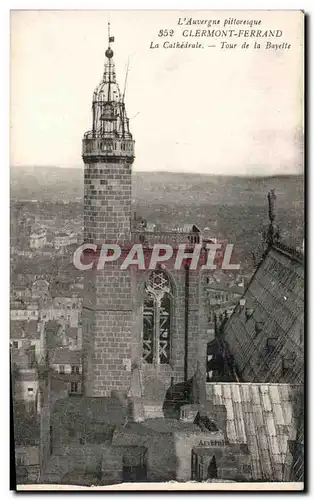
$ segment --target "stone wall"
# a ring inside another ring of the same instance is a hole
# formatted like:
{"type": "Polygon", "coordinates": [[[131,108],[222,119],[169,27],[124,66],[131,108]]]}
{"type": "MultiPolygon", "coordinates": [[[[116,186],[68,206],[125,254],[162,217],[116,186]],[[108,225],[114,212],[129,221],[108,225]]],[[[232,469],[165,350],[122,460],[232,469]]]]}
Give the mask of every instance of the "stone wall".
{"type": "Polygon", "coordinates": [[[113,445],[121,449],[134,446],[139,446],[147,448],[146,458],[147,470],[147,481],[168,481],[176,479],[177,458],[176,458],[174,438],[172,433],[156,433],[148,430],[146,433],[138,432],[140,433],[127,431],[127,433],[117,432],[113,440],[113,445]]]}
{"type": "MultiPolygon", "coordinates": [[[[84,328],[83,341],[84,391],[87,396],[109,396],[112,390],[128,390],[130,383],[131,366],[132,332],[131,279],[129,270],[120,270],[122,259],[116,262],[104,263],[104,269],[95,269],[85,275],[85,291],[83,315],[84,328]]],[[[105,157],[103,162],[87,164],[84,171],[84,241],[99,245],[106,243],[118,243],[127,247],[130,239],[131,205],[131,166],[124,162],[120,162],[118,157],[116,163],[106,162],[105,157]]]]}
{"type": "Polygon", "coordinates": [[[54,411],[51,419],[52,431],[52,445],[53,453],[62,453],[67,454],[71,446],[75,446],[81,444],[102,444],[105,442],[110,442],[112,438],[112,433],[116,425],[123,425],[127,412],[127,406],[117,398],[102,398],[100,397],[90,398],[79,396],[72,396],[67,399],[58,401],[55,405],[54,411]]]}
{"type": "Polygon", "coordinates": [[[125,162],[119,163],[118,158],[116,163],[93,163],[85,165],[84,174],[84,236],[85,242],[89,242],[101,244],[107,242],[116,242],[120,234],[120,241],[129,236],[131,216],[131,166],[125,162]]]}
{"type": "Polygon", "coordinates": [[[49,459],[47,463],[41,480],[46,483],[62,483],[64,476],[80,473],[79,476],[81,480],[85,474],[93,475],[99,478],[99,481],[103,475],[104,477],[103,455],[107,456],[112,452],[110,451],[111,445],[109,444],[94,444],[80,445],[76,444],[68,447],[67,452],[57,450],[49,459]]]}
{"type": "Polygon", "coordinates": [[[130,385],[131,369],[132,334],[131,276],[129,270],[120,270],[121,261],[105,264],[104,270],[97,270],[90,274],[93,278],[93,283],[95,290],[88,305],[86,303],[83,312],[83,320],[85,325],[83,347],[83,361],[85,378],[84,382],[85,394],[89,396],[109,396],[112,390],[128,390],[130,385]]]}

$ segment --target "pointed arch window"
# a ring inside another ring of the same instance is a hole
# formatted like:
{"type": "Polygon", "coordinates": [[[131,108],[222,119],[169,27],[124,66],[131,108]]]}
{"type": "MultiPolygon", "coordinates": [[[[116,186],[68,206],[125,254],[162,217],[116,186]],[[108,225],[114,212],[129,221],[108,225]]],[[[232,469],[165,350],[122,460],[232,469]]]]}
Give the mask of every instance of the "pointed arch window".
{"type": "Polygon", "coordinates": [[[153,364],[169,364],[170,360],[170,356],[172,321],[172,305],[173,297],[171,284],[169,278],[165,272],[161,270],[157,270],[152,272],[145,286],[145,291],[143,313],[143,359],[146,363],[153,364]]]}

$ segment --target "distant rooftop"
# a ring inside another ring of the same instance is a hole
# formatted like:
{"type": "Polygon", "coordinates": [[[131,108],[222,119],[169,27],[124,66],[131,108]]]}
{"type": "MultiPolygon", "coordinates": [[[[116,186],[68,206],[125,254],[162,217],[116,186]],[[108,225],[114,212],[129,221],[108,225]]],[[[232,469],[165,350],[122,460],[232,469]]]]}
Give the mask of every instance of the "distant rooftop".
{"type": "Polygon", "coordinates": [[[80,365],[82,361],[82,355],[81,351],[69,350],[71,349],[65,348],[55,348],[51,353],[51,355],[50,360],[51,364],[59,364],[64,365],[68,364],[73,365],[80,365]]]}
{"type": "Polygon", "coordinates": [[[245,288],[240,286],[232,285],[234,286],[228,286],[228,284],[224,283],[216,282],[212,282],[214,283],[210,283],[206,284],[206,289],[208,290],[212,290],[223,291],[229,293],[233,293],[241,295],[244,293],[245,288]]]}
{"type": "Polygon", "coordinates": [[[10,326],[10,338],[15,339],[20,339],[24,338],[29,339],[40,339],[40,334],[38,331],[38,324],[37,320],[23,321],[19,321],[11,321],[10,326]]]}

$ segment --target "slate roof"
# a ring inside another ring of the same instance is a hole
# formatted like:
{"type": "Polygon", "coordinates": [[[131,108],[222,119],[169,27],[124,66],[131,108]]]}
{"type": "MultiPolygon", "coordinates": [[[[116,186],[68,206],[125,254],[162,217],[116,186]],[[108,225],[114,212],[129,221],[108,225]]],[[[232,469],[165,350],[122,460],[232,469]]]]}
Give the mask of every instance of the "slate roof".
{"type": "Polygon", "coordinates": [[[63,298],[74,298],[83,296],[82,290],[80,289],[73,289],[72,284],[73,286],[73,281],[75,278],[74,276],[72,281],[58,281],[57,283],[53,283],[51,286],[51,295],[54,299],[58,297],[63,298]]]}
{"type": "Polygon", "coordinates": [[[296,441],[299,424],[301,386],[284,384],[232,383],[206,383],[206,398],[216,405],[225,405],[227,413],[226,435],[230,443],[242,443],[247,444],[251,459],[252,475],[253,480],[284,481],[284,468],[290,451],[289,446],[290,441],[296,441]]]}
{"type": "Polygon", "coordinates": [[[270,248],[254,274],[242,298],[246,300],[244,307],[237,306],[226,325],[224,332],[224,337],[234,358],[241,380],[263,382],[299,383],[303,382],[304,368],[304,269],[303,261],[300,256],[276,245],[270,248]],[[293,359],[288,370],[283,370],[283,363],[289,358],[293,359]],[[267,348],[268,339],[273,339],[274,349],[270,353],[267,348]],[[247,313],[252,314],[248,318],[247,313]]]}
{"type": "Polygon", "coordinates": [[[13,286],[12,287],[13,292],[16,291],[23,291],[23,292],[27,290],[27,288],[25,284],[23,283],[19,284],[17,284],[13,286]]]}
{"type": "MultiPolygon", "coordinates": [[[[19,369],[15,379],[25,382],[33,382],[38,380],[38,375],[36,369],[30,369],[28,366],[28,362],[26,365],[24,362],[24,366],[17,365],[19,369]]],[[[24,356],[23,357],[26,361],[26,357],[28,361],[28,356],[24,356]]]]}
{"type": "Polygon", "coordinates": [[[49,284],[46,280],[42,279],[38,279],[33,283],[32,287],[37,290],[44,290],[44,291],[48,290],[49,286],[49,284]]]}
{"type": "Polygon", "coordinates": [[[29,321],[11,321],[10,326],[10,339],[21,339],[23,338],[28,339],[40,339],[40,333],[37,329],[38,322],[35,320],[31,320],[29,321]]]}
{"type": "Polygon", "coordinates": [[[21,298],[17,298],[10,301],[10,311],[17,310],[27,309],[26,304],[25,306],[25,301],[21,298]]]}
{"type": "Polygon", "coordinates": [[[27,310],[37,309],[39,308],[37,299],[28,297],[29,298],[18,297],[13,300],[10,301],[10,309],[13,310],[27,310]]]}
{"type": "Polygon", "coordinates": [[[192,232],[200,232],[200,231],[199,227],[195,224],[184,224],[183,228],[183,232],[189,233],[192,232]]]}
{"type": "Polygon", "coordinates": [[[45,332],[46,342],[49,349],[56,349],[60,342],[59,336],[58,338],[59,331],[60,333],[61,326],[59,322],[55,320],[50,320],[45,323],[45,332]]]}
{"type": "Polygon", "coordinates": [[[70,235],[69,233],[63,232],[58,232],[60,233],[56,234],[56,237],[69,237],[70,235]]]}
{"type": "MultiPolygon", "coordinates": [[[[22,353],[17,350],[13,349],[11,352],[11,356],[12,368],[13,366],[17,370],[16,374],[16,378],[22,379],[26,381],[30,380],[28,376],[29,375],[25,375],[24,370],[28,370],[30,362],[29,355],[26,353],[22,353]],[[20,371],[23,370],[23,372],[20,371]]],[[[32,371],[31,380],[33,381],[37,379],[32,371]]]]}
{"type": "Polygon", "coordinates": [[[229,285],[225,283],[213,282],[215,283],[210,283],[206,284],[206,290],[211,291],[211,290],[216,291],[223,291],[229,293],[234,293],[240,295],[244,294],[244,287],[236,286],[227,286],[229,285]]]}
{"type": "Polygon", "coordinates": [[[81,351],[77,350],[72,350],[65,348],[56,348],[51,354],[51,362],[52,364],[71,365],[80,365],[82,361],[82,355],[81,351]]]}
{"type": "Polygon", "coordinates": [[[78,327],[70,327],[66,330],[66,334],[68,338],[69,337],[73,339],[77,339],[78,333],[78,327]]]}
{"type": "Polygon", "coordinates": [[[13,408],[14,422],[14,438],[15,446],[30,446],[39,445],[40,441],[40,416],[36,413],[27,413],[24,403],[15,403],[13,408]]]}
{"type": "Polygon", "coordinates": [[[49,336],[49,334],[56,334],[58,331],[60,327],[60,323],[58,321],[54,320],[49,320],[45,323],[45,327],[46,335],[49,336]]]}

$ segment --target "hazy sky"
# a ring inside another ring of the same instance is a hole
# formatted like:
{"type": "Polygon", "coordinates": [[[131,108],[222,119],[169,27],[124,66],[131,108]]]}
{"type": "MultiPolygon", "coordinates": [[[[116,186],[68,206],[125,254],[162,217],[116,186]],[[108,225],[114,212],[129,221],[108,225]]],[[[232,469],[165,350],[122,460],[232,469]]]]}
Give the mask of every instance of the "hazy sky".
{"type": "Polygon", "coordinates": [[[107,47],[107,23],[110,19],[118,82],[123,89],[127,60],[130,55],[130,68],[126,98],[127,111],[136,145],[135,170],[159,170],[188,171],[219,174],[265,174],[302,172],[303,41],[302,36],[303,16],[296,11],[202,11],[188,12],[168,11],[14,11],[11,17],[11,165],[30,165],[83,166],[81,155],[81,142],[84,132],[91,128],[91,104],[93,90],[102,78],[105,51],[107,47]],[[281,29],[284,35],[273,42],[286,42],[292,44],[290,50],[222,50],[218,40],[194,38],[183,38],[176,20],[183,16],[199,19],[223,19],[230,16],[239,19],[262,19],[262,29],[281,29]],[[205,42],[205,49],[149,49],[150,41],[161,42],[156,33],[161,29],[175,29],[176,34],[170,41],[205,42]],[[209,43],[216,43],[216,48],[208,48],[209,43]]]}

